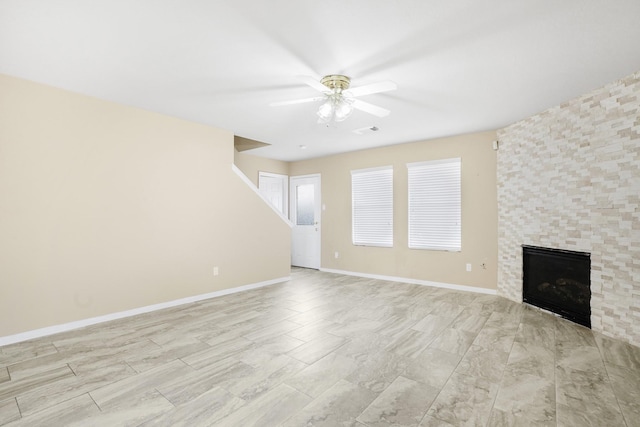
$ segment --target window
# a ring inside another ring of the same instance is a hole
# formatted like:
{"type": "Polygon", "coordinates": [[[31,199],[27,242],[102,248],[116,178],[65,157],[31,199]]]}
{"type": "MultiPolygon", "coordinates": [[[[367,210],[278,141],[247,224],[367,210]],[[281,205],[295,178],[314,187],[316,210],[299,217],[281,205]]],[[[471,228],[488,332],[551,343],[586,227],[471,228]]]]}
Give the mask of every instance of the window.
{"type": "Polygon", "coordinates": [[[354,245],[389,247],[393,247],[393,170],[392,166],[378,168],[357,170],[351,171],[352,179],[352,237],[354,245]]]}
{"type": "Polygon", "coordinates": [[[408,168],[409,230],[409,248],[451,251],[461,251],[461,162],[460,158],[406,164],[408,168]]]}
{"type": "Polygon", "coordinates": [[[314,215],[315,211],[314,188],[313,184],[296,185],[296,225],[314,225],[315,221],[314,215]]]}

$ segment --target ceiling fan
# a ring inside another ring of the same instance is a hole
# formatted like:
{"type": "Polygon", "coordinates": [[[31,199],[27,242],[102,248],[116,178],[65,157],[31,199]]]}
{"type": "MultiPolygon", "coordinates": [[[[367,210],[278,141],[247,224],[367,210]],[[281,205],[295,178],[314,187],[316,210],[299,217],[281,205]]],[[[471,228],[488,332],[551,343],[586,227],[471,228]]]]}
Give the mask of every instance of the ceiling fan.
{"type": "Polygon", "coordinates": [[[397,85],[391,81],[383,81],[349,89],[351,79],[344,75],[326,75],[319,81],[309,76],[298,76],[302,81],[311,87],[322,93],[322,96],[270,103],[269,106],[281,106],[311,102],[324,101],[318,110],[318,123],[329,124],[332,120],[339,122],[350,116],[354,108],[379,117],[384,117],[390,114],[389,110],[355,98],[360,96],[384,92],[397,89],[397,85]]]}

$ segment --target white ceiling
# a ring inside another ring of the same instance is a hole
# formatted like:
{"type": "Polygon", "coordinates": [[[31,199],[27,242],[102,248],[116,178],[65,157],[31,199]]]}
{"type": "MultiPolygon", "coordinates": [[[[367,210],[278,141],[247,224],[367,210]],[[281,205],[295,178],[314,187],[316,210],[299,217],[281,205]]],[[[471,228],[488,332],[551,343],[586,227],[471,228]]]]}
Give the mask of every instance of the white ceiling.
{"type": "Polygon", "coordinates": [[[227,129],[236,135],[272,144],[249,153],[282,160],[295,160],[372,147],[500,128],[587,92],[640,69],[640,0],[233,0],[0,0],[0,72],[94,96],[227,129]],[[390,116],[380,119],[357,110],[345,121],[328,128],[316,123],[317,103],[270,107],[269,102],[316,96],[317,92],[295,77],[301,75],[321,76],[336,73],[350,75],[353,87],[384,80],[396,81],[399,90],[359,98],[391,110],[390,116]],[[381,130],[357,135],[352,130],[372,125],[381,130]]]}

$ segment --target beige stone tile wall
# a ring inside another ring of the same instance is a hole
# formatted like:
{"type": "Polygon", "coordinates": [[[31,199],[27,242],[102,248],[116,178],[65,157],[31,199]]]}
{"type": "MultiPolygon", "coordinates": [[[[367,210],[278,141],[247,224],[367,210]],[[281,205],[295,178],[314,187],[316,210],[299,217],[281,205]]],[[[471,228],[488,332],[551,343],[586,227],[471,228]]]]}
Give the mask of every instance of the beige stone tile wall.
{"type": "Polygon", "coordinates": [[[498,131],[500,145],[497,164],[499,225],[498,294],[516,301],[522,301],[522,244],[591,252],[592,329],[640,346],[640,71],[590,93],[498,131]]]}

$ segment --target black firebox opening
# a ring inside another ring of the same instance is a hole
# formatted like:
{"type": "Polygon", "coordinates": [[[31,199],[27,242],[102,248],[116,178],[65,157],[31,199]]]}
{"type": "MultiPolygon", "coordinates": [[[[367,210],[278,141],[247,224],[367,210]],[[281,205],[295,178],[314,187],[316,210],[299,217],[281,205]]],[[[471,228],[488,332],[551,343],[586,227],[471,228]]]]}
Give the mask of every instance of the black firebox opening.
{"type": "Polygon", "coordinates": [[[590,254],[588,253],[530,246],[523,245],[523,300],[527,303],[550,311],[584,326],[591,328],[590,316],[591,312],[590,301],[591,297],[590,282],[590,254]]]}

